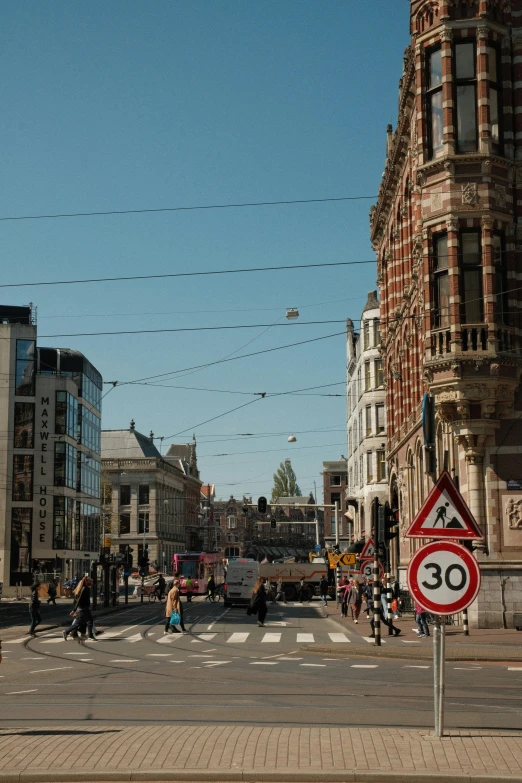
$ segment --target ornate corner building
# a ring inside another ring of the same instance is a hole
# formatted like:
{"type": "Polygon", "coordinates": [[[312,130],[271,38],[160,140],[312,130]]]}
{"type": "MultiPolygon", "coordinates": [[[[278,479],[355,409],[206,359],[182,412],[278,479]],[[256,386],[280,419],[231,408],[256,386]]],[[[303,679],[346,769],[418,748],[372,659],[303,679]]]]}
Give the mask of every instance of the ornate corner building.
{"type": "Polygon", "coordinates": [[[381,331],[387,413],[387,448],[390,501],[400,509],[401,533],[393,556],[400,572],[418,544],[404,539],[404,532],[443,468],[449,470],[486,537],[475,549],[484,576],[480,596],[470,609],[470,624],[481,627],[513,627],[513,613],[522,609],[522,268],[522,0],[411,0],[411,45],[406,49],[399,93],[398,128],[388,127],[387,160],[377,202],[370,214],[372,244],[377,254],[381,307],[381,331]],[[436,421],[435,461],[425,447],[421,423],[423,394],[427,392],[434,397],[436,421]]]}

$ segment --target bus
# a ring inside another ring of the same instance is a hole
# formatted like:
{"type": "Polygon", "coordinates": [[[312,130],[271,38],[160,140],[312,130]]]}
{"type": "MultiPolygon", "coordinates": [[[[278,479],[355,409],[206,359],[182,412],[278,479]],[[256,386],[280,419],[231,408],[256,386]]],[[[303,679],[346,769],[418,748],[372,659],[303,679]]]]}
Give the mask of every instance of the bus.
{"type": "Polygon", "coordinates": [[[216,585],[222,584],[224,575],[222,557],[221,553],[189,552],[175,553],[173,557],[173,574],[179,573],[179,577],[181,586],[181,594],[186,594],[186,581],[189,577],[193,580],[192,591],[192,595],[204,595],[207,591],[207,583],[210,576],[213,575],[216,585]]]}

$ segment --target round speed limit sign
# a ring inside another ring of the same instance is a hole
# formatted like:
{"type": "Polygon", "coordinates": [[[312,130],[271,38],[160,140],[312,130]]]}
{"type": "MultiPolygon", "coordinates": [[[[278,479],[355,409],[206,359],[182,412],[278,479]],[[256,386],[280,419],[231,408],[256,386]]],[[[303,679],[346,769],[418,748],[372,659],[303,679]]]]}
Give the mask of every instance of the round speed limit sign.
{"type": "Polygon", "coordinates": [[[430,543],[417,550],[411,558],[408,568],[407,577],[409,589],[416,602],[425,610],[434,615],[449,615],[457,613],[470,606],[479,592],[481,580],[480,568],[476,560],[469,550],[454,541],[444,540],[430,543]]]}

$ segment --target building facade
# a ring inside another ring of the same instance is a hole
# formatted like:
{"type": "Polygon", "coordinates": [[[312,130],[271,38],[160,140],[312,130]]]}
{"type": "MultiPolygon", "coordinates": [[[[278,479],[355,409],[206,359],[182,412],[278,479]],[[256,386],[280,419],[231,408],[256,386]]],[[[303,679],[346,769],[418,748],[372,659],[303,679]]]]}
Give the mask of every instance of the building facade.
{"type": "Polygon", "coordinates": [[[124,552],[129,545],[133,551],[133,561],[136,566],[146,549],[151,567],[172,574],[173,553],[187,550],[187,512],[186,477],[184,470],[176,461],[163,458],[154,444],[153,432],[148,437],[136,430],[133,420],[128,430],[108,430],[102,432],[102,474],[104,485],[102,520],[105,543],[111,547],[112,553],[124,552]]]}
{"type": "Polygon", "coordinates": [[[4,586],[4,595],[12,593],[16,584],[30,585],[35,572],[60,575],[63,580],[90,570],[91,562],[98,560],[100,543],[100,448],[102,376],[81,353],[68,349],[37,347],[37,329],[31,306],[25,307],[0,307],[0,336],[2,340],[0,355],[0,428],[5,435],[0,450],[0,471],[3,478],[0,491],[0,579],[4,586]]]}
{"type": "MultiPolygon", "coordinates": [[[[344,551],[351,541],[350,519],[348,517],[348,503],[346,498],[347,480],[347,459],[323,462],[323,501],[325,505],[334,505],[337,501],[338,505],[339,543],[341,551],[344,551]]],[[[336,542],[335,510],[324,507],[324,543],[326,548],[333,548],[336,542]]]]}
{"type": "Polygon", "coordinates": [[[404,570],[416,543],[404,538],[404,533],[443,468],[451,473],[485,536],[474,545],[483,576],[481,593],[470,609],[470,623],[480,627],[513,627],[513,611],[522,611],[522,460],[521,321],[522,293],[520,289],[522,233],[520,190],[522,179],[522,6],[521,0],[411,0],[411,45],[406,49],[399,95],[399,120],[394,132],[389,125],[386,164],[377,204],[370,213],[372,243],[377,253],[387,417],[387,437],[390,504],[399,508],[401,536],[394,551],[395,566],[404,570]],[[423,394],[433,397],[436,418],[434,444],[426,446],[421,426],[423,394]]]}
{"type": "Polygon", "coordinates": [[[350,530],[346,529],[344,534],[356,541],[363,536],[370,537],[372,528],[372,504],[376,500],[384,504],[388,493],[386,458],[386,417],[383,363],[381,352],[380,309],[376,291],[368,293],[367,301],[362,313],[359,333],[355,331],[351,318],[347,322],[347,461],[346,465],[347,485],[345,496],[350,530]]]}

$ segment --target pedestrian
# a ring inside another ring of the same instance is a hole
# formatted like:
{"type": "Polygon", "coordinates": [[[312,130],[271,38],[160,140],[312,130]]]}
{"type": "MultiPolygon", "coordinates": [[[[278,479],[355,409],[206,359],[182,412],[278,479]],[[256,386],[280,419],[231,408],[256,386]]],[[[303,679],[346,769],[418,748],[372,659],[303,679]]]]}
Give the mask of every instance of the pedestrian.
{"type": "Polygon", "coordinates": [[[308,590],[307,590],[304,578],[301,578],[300,581],[298,589],[298,601],[301,603],[308,598],[308,590]]]}
{"type": "Polygon", "coordinates": [[[185,584],[186,592],[187,602],[191,602],[192,598],[192,594],[194,582],[190,576],[185,580],[185,584]]]}
{"type": "Polygon", "coordinates": [[[391,614],[390,609],[392,608],[388,606],[387,592],[387,588],[385,582],[381,579],[380,583],[381,603],[383,614],[386,620],[388,620],[391,614]]]}
{"type": "Polygon", "coordinates": [[[166,585],[166,581],[162,573],[159,573],[157,581],[154,583],[156,587],[155,591],[159,599],[162,600],[165,592],[166,585]]]}
{"type": "Polygon", "coordinates": [[[47,604],[51,603],[56,606],[57,584],[54,579],[51,579],[48,585],[48,595],[47,604]]]}
{"type": "Polygon", "coordinates": [[[165,612],[166,622],[164,632],[166,634],[170,632],[175,633],[180,633],[176,626],[179,624],[183,634],[188,634],[183,623],[183,614],[181,602],[180,583],[180,579],[174,579],[173,586],[167,596],[165,612]]]}
{"type": "Polygon", "coordinates": [[[216,585],[215,580],[213,575],[211,574],[208,579],[207,585],[208,595],[210,599],[210,600],[214,600],[214,596],[216,589],[216,585]]]}
{"type": "Polygon", "coordinates": [[[370,604],[373,604],[373,585],[366,577],[364,585],[362,589],[363,598],[365,599],[366,603],[366,611],[367,619],[370,619],[370,610],[369,608],[370,604]]]}
{"type": "Polygon", "coordinates": [[[28,633],[29,635],[36,636],[35,630],[37,625],[41,623],[41,618],[39,610],[40,606],[39,591],[39,584],[35,582],[31,585],[30,589],[31,591],[29,607],[29,612],[31,620],[31,624],[28,633]]]}
{"type": "Polygon", "coordinates": [[[427,620],[427,614],[425,610],[416,602],[414,606],[415,612],[415,620],[417,624],[419,631],[419,637],[424,638],[430,636],[429,628],[427,620]]]}
{"type": "Polygon", "coordinates": [[[358,582],[356,579],[352,579],[349,586],[346,590],[346,602],[351,608],[352,614],[355,624],[358,624],[358,620],[362,604],[362,597],[360,587],[358,582]]]}
{"type": "Polygon", "coordinates": [[[274,600],[274,604],[278,600],[283,600],[284,604],[287,604],[284,588],[283,578],[279,577],[276,587],[276,591],[274,600]]]}
{"type": "Polygon", "coordinates": [[[343,617],[347,617],[348,611],[348,597],[351,587],[350,583],[346,577],[342,579],[342,583],[340,591],[341,607],[341,613],[343,617]]]}
{"type": "Polygon", "coordinates": [[[320,596],[324,606],[327,607],[328,591],[329,586],[327,576],[323,576],[320,581],[319,588],[320,586],[320,596]]]}
{"type": "MultiPolygon", "coordinates": [[[[379,612],[379,616],[380,622],[388,627],[388,635],[393,635],[397,636],[401,634],[401,629],[394,626],[392,620],[385,617],[381,605],[379,612]]],[[[375,638],[375,632],[374,599],[372,594],[369,604],[367,603],[368,610],[370,611],[370,619],[371,633],[368,638],[375,638]]]]}
{"type": "Polygon", "coordinates": [[[70,627],[63,631],[63,637],[66,642],[69,634],[80,644],[86,637],[86,632],[90,641],[97,641],[94,632],[94,620],[90,608],[90,600],[92,581],[91,577],[85,576],[79,581],[74,592],[74,598],[73,609],[70,614],[74,619],[70,627]]]}
{"type": "Polygon", "coordinates": [[[267,613],[267,598],[265,586],[265,581],[263,577],[258,577],[252,593],[252,595],[249,606],[247,610],[247,615],[258,614],[258,624],[260,627],[264,627],[264,623],[267,613]]]}

